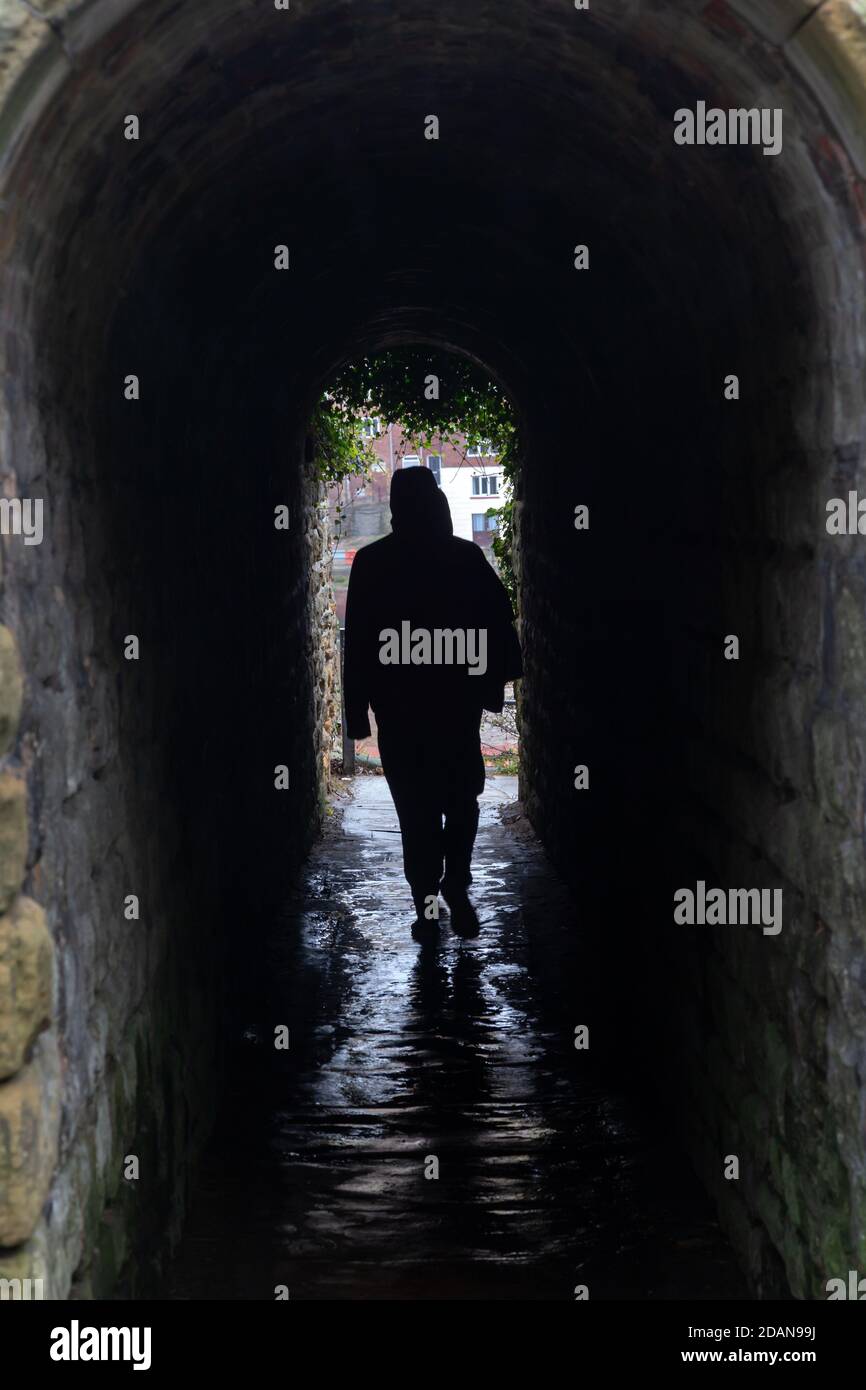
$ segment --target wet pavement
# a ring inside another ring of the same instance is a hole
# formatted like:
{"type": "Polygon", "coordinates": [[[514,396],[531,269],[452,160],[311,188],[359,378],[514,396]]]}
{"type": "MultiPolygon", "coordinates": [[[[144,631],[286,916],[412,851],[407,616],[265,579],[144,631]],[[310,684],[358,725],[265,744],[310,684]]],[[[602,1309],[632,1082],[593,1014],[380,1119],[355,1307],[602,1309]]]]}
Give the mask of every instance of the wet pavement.
{"type": "Polygon", "coordinates": [[[551,871],[515,805],[516,778],[488,779],[473,870],[482,934],[467,942],[450,933],[444,907],[438,945],[419,947],[413,940],[397,825],[384,778],[357,777],[351,798],[309,862],[302,887],[265,945],[251,1012],[237,1031],[224,1114],[197,1186],[187,1227],[164,1297],[180,1299],[273,1299],[279,1285],[294,1299],[570,1300],[579,1284],[595,1299],[727,1299],[747,1297],[735,1261],[693,1176],[648,1103],[603,1075],[592,1052],[575,1049],[574,1032],[597,1008],[583,964],[580,925],[568,893],[551,871]],[[289,1050],[274,1049],[274,1029],[289,1028],[289,1050]]]}

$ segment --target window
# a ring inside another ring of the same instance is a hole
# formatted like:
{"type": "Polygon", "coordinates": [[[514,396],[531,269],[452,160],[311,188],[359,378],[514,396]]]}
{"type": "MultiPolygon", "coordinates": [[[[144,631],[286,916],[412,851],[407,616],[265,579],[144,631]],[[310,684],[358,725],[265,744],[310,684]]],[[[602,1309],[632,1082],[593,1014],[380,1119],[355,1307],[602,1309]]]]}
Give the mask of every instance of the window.
{"type": "Polygon", "coordinates": [[[498,528],[498,518],[495,516],[488,516],[484,514],[472,514],[472,527],[473,533],[477,533],[496,532],[498,528]]]}
{"type": "Polygon", "coordinates": [[[362,435],[367,438],[378,437],[381,432],[381,423],[379,418],[375,417],[367,420],[362,424],[362,435]]]}
{"type": "Polygon", "coordinates": [[[435,454],[428,454],[426,461],[426,465],[436,478],[437,485],[441,485],[441,455],[435,454]]]}
{"type": "Polygon", "coordinates": [[[467,449],[467,457],[495,457],[495,453],[489,441],[482,441],[478,444],[473,445],[467,449]]]}
{"type": "Polygon", "coordinates": [[[498,487],[499,475],[474,475],[472,478],[472,487],[471,491],[473,496],[494,496],[498,495],[498,487]]]}
{"type": "Polygon", "coordinates": [[[413,455],[405,455],[402,461],[402,467],[405,468],[420,466],[420,460],[419,456],[413,455]]]}

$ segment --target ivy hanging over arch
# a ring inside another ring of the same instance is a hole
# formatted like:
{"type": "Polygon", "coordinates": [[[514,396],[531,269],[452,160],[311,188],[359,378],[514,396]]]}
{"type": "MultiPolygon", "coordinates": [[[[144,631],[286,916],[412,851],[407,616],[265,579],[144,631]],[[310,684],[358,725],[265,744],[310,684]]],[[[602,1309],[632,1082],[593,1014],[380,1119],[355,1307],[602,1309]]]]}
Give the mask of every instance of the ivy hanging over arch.
{"type": "Polygon", "coordinates": [[[435,443],[450,444],[464,454],[472,447],[486,443],[502,464],[505,481],[504,506],[487,514],[498,516],[499,527],[492,544],[500,572],[512,599],[516,600],[512,560],[513,528],[513,487],[517,465],[517,425],[511,401],[486,371],[469,358],[427,345],[407,345],[355,360],[338,371],[318,404],[312,421],[318,477],[328,487],[347,477],[368,473],[376,460],[366,428],[371,417],[398,426],[413,449],[432,448],[435,443]]]}

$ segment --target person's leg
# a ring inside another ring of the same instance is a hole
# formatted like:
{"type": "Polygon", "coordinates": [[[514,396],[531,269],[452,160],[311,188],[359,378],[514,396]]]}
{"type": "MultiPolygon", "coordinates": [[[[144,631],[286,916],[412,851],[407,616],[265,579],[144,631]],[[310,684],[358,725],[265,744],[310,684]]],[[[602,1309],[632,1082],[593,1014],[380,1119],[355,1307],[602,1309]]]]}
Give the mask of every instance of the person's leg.
{"type": "Polygon", "coordinates": [[[424,917],[427,899],[438,895],[438,888],[442,873],[443,856],[442,839],[442,818],[438,808],[422,795],[404,792],[394,798],[400,824],[403,850],[404,873],[419,917],[424,917]]]}
{"type": "Polygon", "coordinates": [[[459,720],[448,761],[444,806],[445,821],[443,834],[445,869],[441,890],[451,910],[453,927],[467,935],[474,934],[479,925],[466,891],[472,880],[471,859],[479,821],[478,797],[484,789],[485,771],[480,746],[480,712],[469,711],[459,720]]]}
{"type": "Polygon", "coordinates": [[[419,918],[423,918],[427,898],[437,896],[443,861],[443,835],[442,818],[436,786],[432,785],[424,742],[415,734],[383,729],[379,726],[379,746],[383,769],[392,795],[400,824],[403,852],[404,871],[419,918]]]}
{"type": "Polygon", "coordinates": [[[477,800],[471,796],[456,799],[445,807],[444,844],[445,875],[443,882],[446,886],[465,889],[472,883],[471,858],[478,827],[479,811],[477,800]]]}

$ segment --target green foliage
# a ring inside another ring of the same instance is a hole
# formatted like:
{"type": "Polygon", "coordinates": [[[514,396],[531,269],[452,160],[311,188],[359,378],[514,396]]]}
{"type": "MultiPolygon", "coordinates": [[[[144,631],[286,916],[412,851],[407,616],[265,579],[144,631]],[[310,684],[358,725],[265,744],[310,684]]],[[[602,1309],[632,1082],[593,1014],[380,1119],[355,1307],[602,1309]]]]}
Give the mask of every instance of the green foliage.
{"type": "Polygon", "coordinates": [[[488,443],[503,465],[506,481],[505,504],[497,513],[501,527],[492,544],[503,580],[514,602],[515,598],[511,553],[513,530],[512,486],[517,464],[516,422],[510,402],[499,387],[482,368],[469,359],[432,346],[407,345],[350,363],[338,373],[316,410],[313,422],[318,476],[326,486],[368,471],[376,458],[362,427],[372,417],[397,425],[415,450],[449,444],[458,449],[488,443]]]}
{"type": "Polygon", "coordinates": [[[315,465],[316,475],[326,488],[351,476],[366,475],[375,458],[368,439],[362,433],[363,417],[341,408],[338,402],[326,395],[319,403],[313,417],[311,429],[315,442],[315,465]]]}
{"type": "Polygon", "coordinates": [[[515,515],[514,500],[514,484],[517,467],[517,455],[512,451],[503,459],[504,467],[503,505],[498,509],[490,509],[487,514],[498,517],[498,528],[493,537],[492,547],[501,579],[515,610],[518,611],[518,597],[515,572],[513,566],[514,526],[515,515]]]}
{"type": "Polygon", "coordinates": [[[520,769],[520,759],[518,750],[501,751],[493,755],[485,755],[484,761],[487,771],[493,775],[506,776],[518,776],[520,769]]]}
{"type": "Polygon", "coordinates": [[[401,426],[405,435],[419,446],[429,447],[434,439],[456,444],[462,434],[471,445],[488,441],[501,456],[512,447],[515,430],[513,414],[509,401],[487,374],[471,360],[438,349],[413,345],[386,351],[347,365],[329,388],[329,396],[346,417],[376,416],[401,426]]]}

